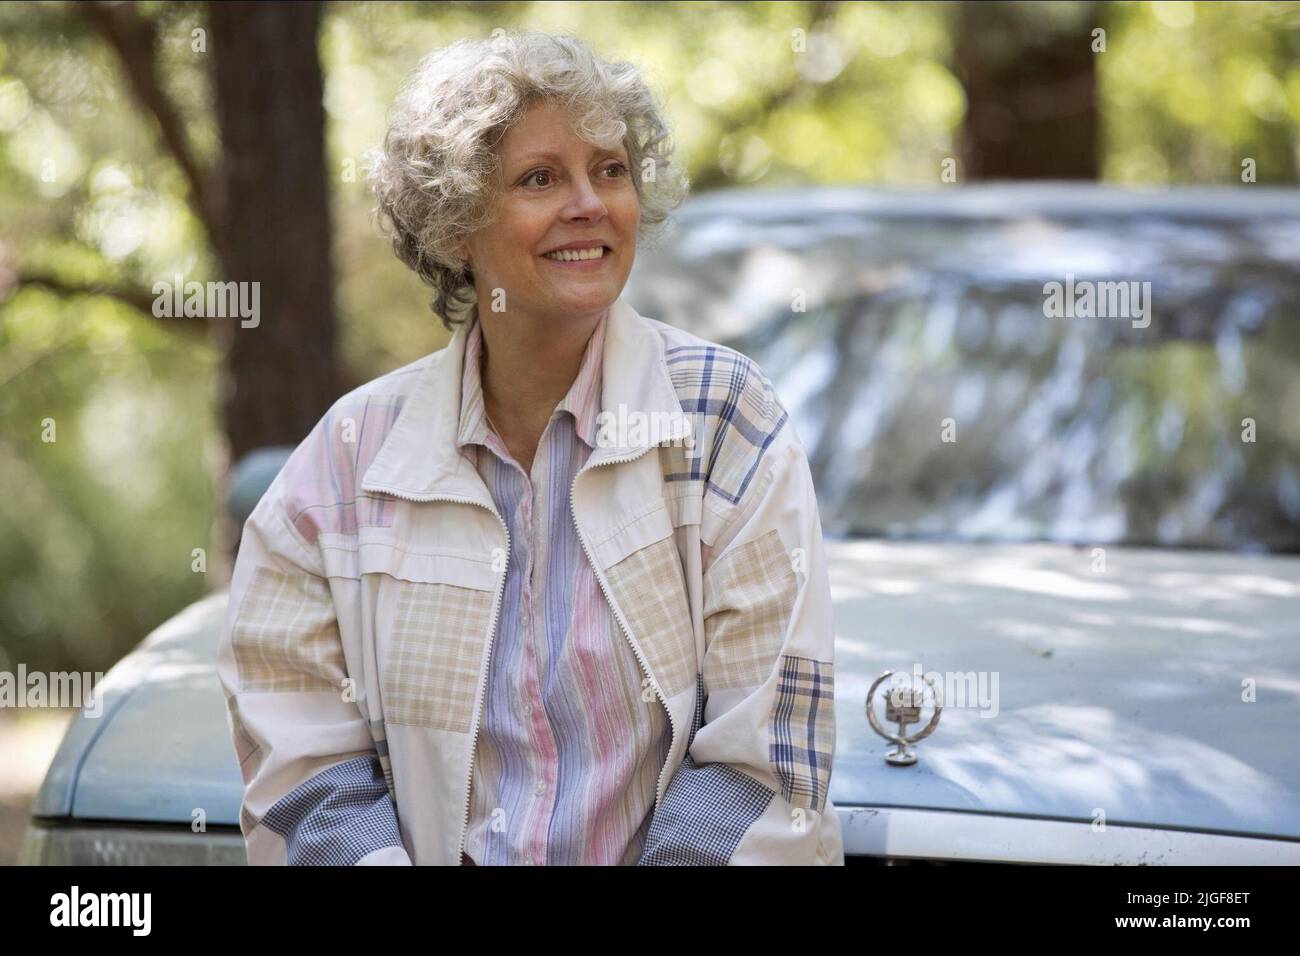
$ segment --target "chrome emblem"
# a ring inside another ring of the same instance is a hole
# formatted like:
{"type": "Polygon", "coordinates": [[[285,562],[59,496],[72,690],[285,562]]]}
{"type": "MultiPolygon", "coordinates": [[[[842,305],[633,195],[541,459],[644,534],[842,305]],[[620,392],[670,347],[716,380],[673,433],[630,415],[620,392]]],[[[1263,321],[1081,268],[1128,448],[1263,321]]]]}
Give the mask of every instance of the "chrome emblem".
{"type": "Polygon", "coordinates": [[[925,703],[924,687],[895,686],[885,692],[885,719],[898,725],[898,733],[891,733],[882,726],[873,707],[874,699],[879,686],[896,672],[887,670],[872,683],[866,698],[866,711],[869,723],[874,731],[896,746],[885,755],[886,763],[903,767],[917,762],[917,755],[912,746],[932,733],[939,721],[942,710],[942,694],[931,678],[923,677],[924,683],[930,687],[933,713],[928,722],[920,732],[910,735],[906,734],[906,726],[920,722],[925,703]]]}

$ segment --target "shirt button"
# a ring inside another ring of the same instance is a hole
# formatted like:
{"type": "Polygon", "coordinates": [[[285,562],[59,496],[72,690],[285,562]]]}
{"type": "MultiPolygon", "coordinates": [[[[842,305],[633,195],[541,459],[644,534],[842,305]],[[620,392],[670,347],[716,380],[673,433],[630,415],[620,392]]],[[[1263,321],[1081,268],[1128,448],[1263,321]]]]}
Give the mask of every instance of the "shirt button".
{"type": "Polygon", "coordinates": [[[545,790],[545,786],[543,781],[539,780],[535,784],[534,790],[535,794],[539,796],[543,794],[545,790]]]}
{"type": "Polygon", "coordinates": [[[523,708],[524,715],[531,715],[532,711],[531,703],[526,703],[523,708]]]}

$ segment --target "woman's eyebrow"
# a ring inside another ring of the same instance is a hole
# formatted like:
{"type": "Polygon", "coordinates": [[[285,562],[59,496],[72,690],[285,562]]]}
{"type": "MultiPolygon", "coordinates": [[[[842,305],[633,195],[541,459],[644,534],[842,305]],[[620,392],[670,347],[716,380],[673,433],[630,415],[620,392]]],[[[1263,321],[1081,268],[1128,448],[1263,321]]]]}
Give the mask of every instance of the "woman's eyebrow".
{"type": "MultiPolygon", "coordinates": [[[[512,161],[512,165],[519,166],[541,161],[560,162],[563,157],[556,153],[547,151],[530,154],[512,161]]],[[[612,156],[617,157],[622,155],[622,150],[618,148],[599,148],[594,151],[594,157],[612,156]]]]}

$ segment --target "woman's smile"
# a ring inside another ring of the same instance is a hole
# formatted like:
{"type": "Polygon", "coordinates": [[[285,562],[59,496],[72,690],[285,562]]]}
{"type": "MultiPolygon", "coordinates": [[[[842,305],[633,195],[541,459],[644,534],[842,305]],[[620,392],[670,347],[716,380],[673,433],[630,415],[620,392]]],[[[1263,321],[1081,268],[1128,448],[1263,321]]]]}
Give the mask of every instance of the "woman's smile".
{"type": "Polygon", "coordinates": [[[564,248],[543,254],[541,258],[557,267],[567,271],[586,272],[599,271],[613,258],[612,250],[605,245],[595,244],[573,248],[564,248]]]}

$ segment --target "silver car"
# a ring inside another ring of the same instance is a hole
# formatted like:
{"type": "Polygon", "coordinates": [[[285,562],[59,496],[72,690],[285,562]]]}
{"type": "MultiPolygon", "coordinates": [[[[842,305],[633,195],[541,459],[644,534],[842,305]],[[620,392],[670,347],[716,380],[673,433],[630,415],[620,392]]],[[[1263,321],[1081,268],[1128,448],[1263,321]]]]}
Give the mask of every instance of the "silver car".
{"type": "MultiPolygon", "coordinates": [[[[819,492],[836,607],[838,739],[830,795],[841,815],[848,863],[1300,864],[1300,857],[1300,401],[1296,322],[1300,298],[1300,202],[1287,190],[1135,192],[1053,184],[910,194],[851,188],[709,194],[689,202],[667,244],[641,254],[627,294],[641,312],[742,348],[770,373],[808,450],[819,492]],[[1096,293],[1090,314],[1080,307],[1086,282],[1096,293]]],[[[74,719],[36,799],[20,860],[34,864],[241,864],[240,779],[213,660],[227,602],[223,591],[195,603],[154,631],[102,683],[102,715],[74,719]]],[[[249,511],[287,452],[271,448],[240,466],[235,518],[249,511]]]]}

